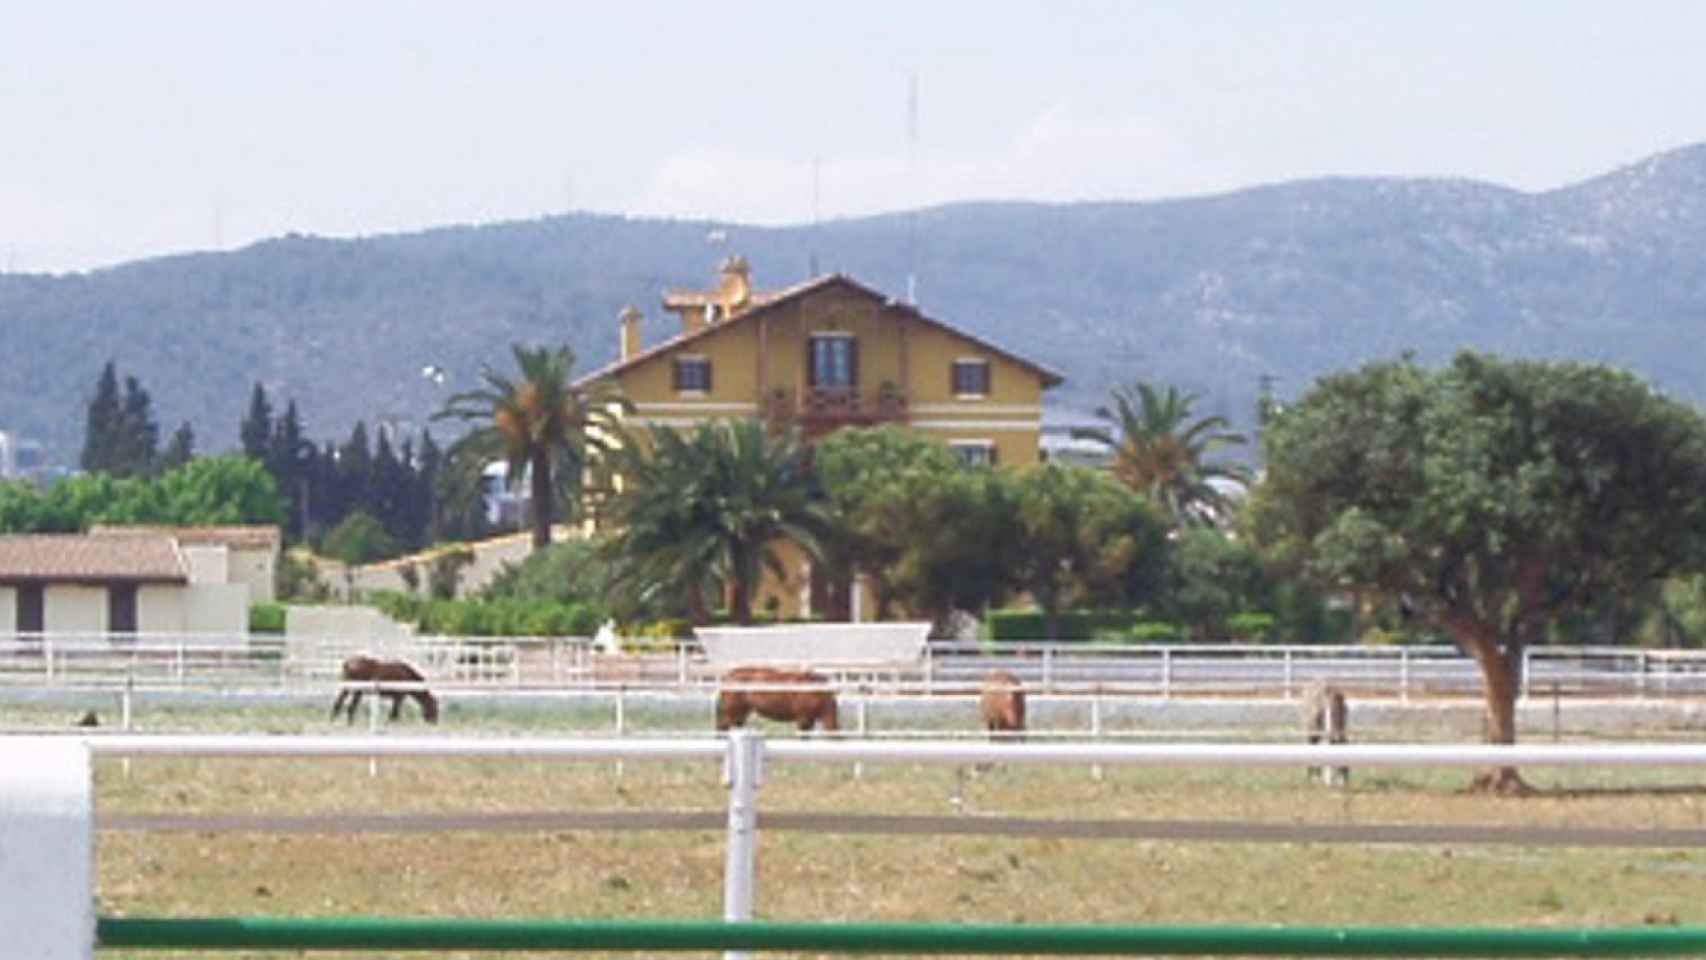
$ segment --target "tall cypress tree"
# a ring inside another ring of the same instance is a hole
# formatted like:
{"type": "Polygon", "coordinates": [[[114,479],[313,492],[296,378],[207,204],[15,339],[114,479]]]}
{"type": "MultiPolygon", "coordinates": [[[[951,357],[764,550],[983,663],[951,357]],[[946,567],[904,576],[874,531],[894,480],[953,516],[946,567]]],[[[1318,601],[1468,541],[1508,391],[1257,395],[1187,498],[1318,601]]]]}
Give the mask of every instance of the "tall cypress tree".
{"type": "Polygon", "coordinates": [[[95,395],[88,405],[84,445],[79,462],[83,470],[91,472],[105,472],[110,470],[114,461],[114,448],[121,415],[119,388],[114,361],[109,360],[104,367],[97,383],[95,395]]]}
{"type": "Polygon", "coordinates": [[[304,504],[311,484],[309,464],[314,454],[314,446],[303,437],[297,404],[292,398],[287,405],[286,412],[274,422],[272,431],[267,443],[265,462],[288,506],[285,526],[287,535],[294,539],[303,536],[307,522],[304,504]]]}
{"type": "Polygon", "coordinates": [[[135,376],[125,376],[124,388],[117,440],[118,455],[111,471],[120,476],[144,476],[153,473],[159,454],[159,429],[153,415],[150,395],[135,376]]]}
{"type": "Polygon", "coordinates": [[[348,440],[338,451],[336,474],[340,505],[339,520],[351,512],[358,510],[374,513],[372,502],[372,455],[365,423],[359,421],[354,427],[348,440]]]}
{"type": "Polygon", "coordinates": [[[337,471],[338,461],[338,450],[331,442],[327,441],[322,447],[309,468],[310,482],[308,486],[308,513],[312,529],[303,532],[306,538],[316,538],[319,532],[334,527],[346,509],[337,471]]]}
{"type": "Polygon", "coordinates": [[[189,421],[184,421],[174,433],[160,458],[160,469],[171,470],[189,463],[194,458],[195,442],[193,429],[189,421]]]}
{"type": "Polygon", "coordinates": [[[263,385],[257,381],[253,388],[248,412],[241,422],[240,434],[244,455],[255,460],[266,460],[273,432],[273,421],[272,408],[263,385]]]}
{"type": "Polygon", "coordinates": [[[369,512],[378,519],[392,537],[401,540],[413,540],[405,528],[403,514],[407,483],[407,478],[390,442],[390,430],[381,428],[377,433],[371,470],[369,512]]]}
{"type": "Polygon", "coordinates": [[[411,499],[415,505],[416,516],[420,529],[420,545],[425,546],[440,540],[440,521],[437,497],[437,479],[443,460],[443,453],[428,430],[423,430],[419,452],[416,462],[415,481],[411,499]]]}

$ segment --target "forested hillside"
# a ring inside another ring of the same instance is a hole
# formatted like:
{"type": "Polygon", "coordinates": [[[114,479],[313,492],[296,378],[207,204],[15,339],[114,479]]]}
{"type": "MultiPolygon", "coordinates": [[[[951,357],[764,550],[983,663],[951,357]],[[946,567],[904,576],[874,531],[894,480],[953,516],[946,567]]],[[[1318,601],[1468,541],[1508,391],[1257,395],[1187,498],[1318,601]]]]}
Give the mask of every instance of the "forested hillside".
{"type": "MultiPolygon", "coordinates": [[[[1536,195],[1465,181],[1340,179],[1287,183],[1216,196],[1149,203],[953,205],[917,214],[919,298],[925,311],[1035,359],[1067,375],[1052,402],[1062,409],[1089,410],[1113,384],[1139,377],[1181,384],[1203,394],[1203,408],[1248,423],[1261,378],[1271,376],[1281,397],[1298,393],[1320,373],[1410,351],[1430,362],[1467,345],[1503,353],[1596,360],[1627,366],[1687,400],[1706,400],[1698,338],[1706,322],[1706,145],[1674,151],[1578,185],[1536,195]]],[[[109,359],[148,388],[166,430],[189,419],[204,452],[233,449],[252,385],[261,380],[277,402],[298,401],[309,437],[341,441],[358,419],[422,422],[450,390],[471,385],[481,365],[505,366],[510,342],[569,343],[587,370],[613,359],[620,306],[635,302],[648,313],[648,344],[674,332],[657,303],[664,288],[707,286],[719,258],[736,251],[748,257],[761,288],[804,280],[813,261],[896,295],[905,294],[913,216],[899,214],[781,229],[587,215],[349,240],[289,236],[228,253],[178,255],[73,276],[0,275],[0,321],[11,361],[0,383],[0,427],[46,441],[58,460],[74,463],[96,379],[109,359]],[[443,384],[420,374],[429,364],[447,370],[443,384]]]]}

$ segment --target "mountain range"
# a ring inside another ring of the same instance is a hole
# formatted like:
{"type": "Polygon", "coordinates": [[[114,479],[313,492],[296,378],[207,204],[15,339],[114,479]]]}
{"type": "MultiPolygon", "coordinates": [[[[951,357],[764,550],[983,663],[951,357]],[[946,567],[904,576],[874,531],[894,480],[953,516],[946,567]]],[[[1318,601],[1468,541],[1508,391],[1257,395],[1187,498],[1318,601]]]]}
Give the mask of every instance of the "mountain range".
{"type": "Polygon", "coordinates": [[[1673,150],[1577,184],[1535,194],[1466,179],[1322,178],[1159,202],[967,203],[790,228],[585,214],[345,240],[291,235],[228,252],[179,254],[74,275],[0,274],[0,323],[11,359],[0,383],[0,428],[40,440],[64,463],[77,458],[88,397],[108,359],[150,391],[163,436],[187,419],[205,453],[232,449],[253,383],[264,383],[278,406],[294,398],[314,439],[342,439],[359,419],[421,426],[451,391],[475,386],[482,366],[509,371],[511,343],[569,344],[587,371],[615,358],[620,308],[631,303],[645,309],[648,346],[677,331],[658,303],[664,290],[711,287],[717,261],[734,252],[748,257],[759,288],[779,288],[833,270],[901,298],[912,274],[923,311],[1061,372],[1068,382],[1051,393],[1050,416],[1071,420],[1101,403],[1111,387],[1138,379],[1180,385],[1200,395],[1199,408],[1248,427],[1263,382],[1282,399],[1303,392],[1318,375],[1409,352],[1436,363],[1465,346],[1511,355],[1588,360],[1626,367],[1690,403],[1706,401],[1706,144],[1673,150]]]}

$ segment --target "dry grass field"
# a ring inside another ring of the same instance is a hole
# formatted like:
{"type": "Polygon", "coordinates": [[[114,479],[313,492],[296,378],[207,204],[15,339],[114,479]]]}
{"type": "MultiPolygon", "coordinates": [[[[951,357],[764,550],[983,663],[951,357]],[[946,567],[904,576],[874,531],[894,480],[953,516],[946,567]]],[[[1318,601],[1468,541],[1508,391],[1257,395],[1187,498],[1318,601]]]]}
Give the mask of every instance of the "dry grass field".
{"type": "MultiPolygon", "coordinates": [[[[1706,852],[1699,849],[1350,844],[858,835],[765,831],[760,844],[757,905],[761,919],[1072,923],[1599,927],[1661,923],[1706,924],[1706,852]]],[[[96,846],[100,913],[113,916],[340,915],[536,918],[715,918],[721,915],[723,848],[721,832],[546,832],[350,835],[101,832],[96,846]]],[[[1302,771],[1107,769],[1099,780],[1084,768],[1008,766],[981,773],[934,766],[867,765],[857,780],[846,766],[772,764],[760,795],[761,811],[1336,824],[1417,824],[1706,829],[1706,775],[1698,771],[1531,771],[1541,796],[1516,799],[1463,794],[1466,771],[1358,771],[1348,792],[1307,785],[1302,771]]],[[[610,762],[395,759],[381,762],[373,777],[365,760],[145,760],[101,760],[95,775],[100,814],[484,813],[568,811],[723,811],[726,797],[715,765],[648,761],[610,762]]],[[[192,731],[334,732],[317,710],[281,708],[161,713],[155,727],[192,731]]],[[[496,736],[570,731],[545,718],[463,717],[467,733],[496,736]]],[[[0,720],[10,730],[59,719],[48,708],[5,707],[0,720]]]]}

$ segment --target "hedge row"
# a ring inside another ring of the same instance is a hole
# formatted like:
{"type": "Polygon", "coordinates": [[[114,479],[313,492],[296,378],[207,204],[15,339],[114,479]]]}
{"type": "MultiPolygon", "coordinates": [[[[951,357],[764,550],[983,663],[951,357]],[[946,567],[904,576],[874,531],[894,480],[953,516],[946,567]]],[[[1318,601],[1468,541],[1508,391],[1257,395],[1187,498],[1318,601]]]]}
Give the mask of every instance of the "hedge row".
{"type": "Polygon", "coordinates": [[[608,616],[602,608],[588,603],[565,603],[543,600],[503,600],[481,601],[427,599],[398,592],[378,592],[368,597],[375,606],[395,620],[414,624],[422,633],[451,636],[489,636],[512,637],[537,636],[592,636],[608,616]]]}
{"type": "MultiPolygon", "coordinates": [[[[1176,623],[1146,619],[1142,611],[1126,610],[1089,611],[1075,610],[1059,614],[1059,636],[1062,642],[1091,641],[1109,643],[1166,643],[1183,641],[1189,634],[1187,628],[1176,623]]],[[[1046,619],[1040,610],[993,611],[987,617],[987,635],[990,640],[1000,642],[1036,642],[1047,638],[1046,619]]],[[[1226,620],[1225,634],[1227,639],[1240,642],[1264,642],[1274,637],[1277,621],[1274,614],[1251,612],[1233,615],[1226,620]]]]}

